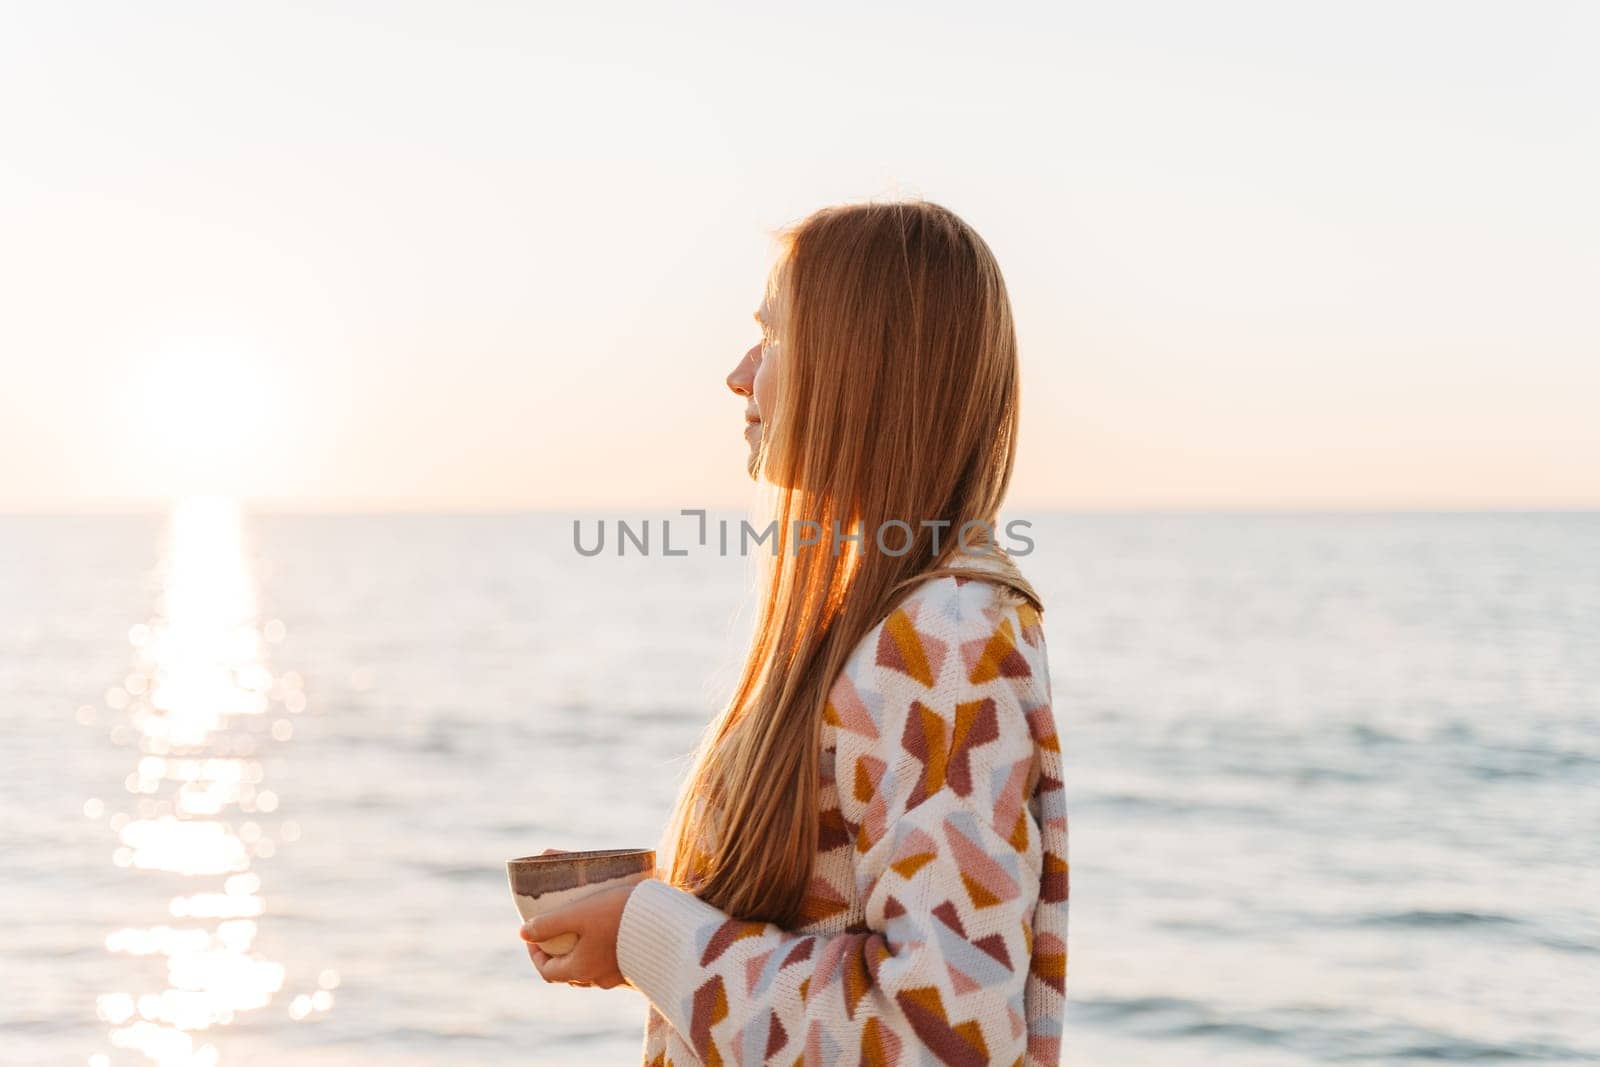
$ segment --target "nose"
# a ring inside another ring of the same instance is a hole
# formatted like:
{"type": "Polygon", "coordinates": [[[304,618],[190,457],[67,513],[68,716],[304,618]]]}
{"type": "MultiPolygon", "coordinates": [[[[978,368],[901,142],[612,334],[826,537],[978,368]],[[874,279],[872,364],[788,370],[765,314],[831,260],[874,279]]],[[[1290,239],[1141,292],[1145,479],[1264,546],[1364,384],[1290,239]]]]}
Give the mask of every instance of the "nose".
{"type": "Polygon", "coordinates": [[[760,344],[751,347],[727,377],[726,382],[731,391],[738,395],[748,397],[752,395],[755,372],[754,361],[760,349],[760,344]]]}

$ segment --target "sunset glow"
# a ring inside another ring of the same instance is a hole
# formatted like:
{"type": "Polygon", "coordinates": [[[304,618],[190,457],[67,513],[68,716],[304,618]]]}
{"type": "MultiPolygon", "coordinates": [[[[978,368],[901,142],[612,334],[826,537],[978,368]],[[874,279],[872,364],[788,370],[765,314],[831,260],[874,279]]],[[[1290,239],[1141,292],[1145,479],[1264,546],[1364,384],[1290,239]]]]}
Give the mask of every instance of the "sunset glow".
{"type": "Polygon", "coordinates": [[[286,416],[281,397],[261,361],[221,347],[181,349],[155,357],[143,367],[132,410],[141,424],[132,445],[145,456],[147,478],[165,494],[177,497],[200,491],[229,491],[260,455],[271,450],[273,433],[280,432],[286,416]]]}
{"type": "Polygon", "coordinates": [[[768,235],[829,203],[916,195],[948,205],[982,233],[1003,268],[1019,331],[1025,410],[1012,501],[1028,508],[1600,507],[1600,431],[1589,401],[1600,389],[1593,290],[1600,236],[1600,147],[1588,102],[1600,95],[1592,48],[1600,7],[1580,4],[1192,5],[1158,1],[1131,5],[1022,5],[991,19],[958,8],[819,8],[799,23],[787,12],[462,5],[445,31],[425,6],[386,9],[382,30],[308,6],[260,16],[224,6],[192,11],[180,31],[136,7],[23,5],[0,46],[7,96],[49,105],[15,111],[5,130],[13,166],[0,173],[0,277],[8,296],[0,347],[19,367],[1,400],[0,451],[31,458],[0,476],[0,511],[134,511],[197,492],[236,495],[267,511],[504,510],[630,505],[741,507],[748,500],[742,406],[723,379],[759,334],[751,319],[774,251],[768,235]]]}

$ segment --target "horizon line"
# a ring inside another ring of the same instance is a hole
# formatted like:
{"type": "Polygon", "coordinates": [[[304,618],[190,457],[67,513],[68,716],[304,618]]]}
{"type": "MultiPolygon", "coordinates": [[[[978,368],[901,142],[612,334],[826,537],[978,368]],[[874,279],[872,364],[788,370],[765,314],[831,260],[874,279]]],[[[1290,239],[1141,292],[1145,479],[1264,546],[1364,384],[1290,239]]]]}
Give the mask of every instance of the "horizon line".
{"type": "MultiPolygon", "coordinates": [[[[633,518],[678,517],[686,511],[683,507],[648,503],[627,503],[525,506],[428,506],[406,505],[335,507],[273,504],[219,494],[197,494],[165,500],[70,509],[0,507],[0,518],[127,518],[165,516],[184,499],[219,498],[236,500],[245,514],[266,517],[488,517],[535,516],[586,518],[633,518]]],[[[1118,505],[1062,504],[1004,507],[1001,514],[1010,519],[1025,518],[1027,514],[1096,516],[1139,515],[1349,515],[1397,514],[1436,515],[1600,514],[1600,504],[1531,504],[1506,503],[1472,504],[1318,504],[1118,505]]],[[[692,506],[689,511],[704,509],[708,514],[748,511],[748,505],[709,504],[692,506]]]]}

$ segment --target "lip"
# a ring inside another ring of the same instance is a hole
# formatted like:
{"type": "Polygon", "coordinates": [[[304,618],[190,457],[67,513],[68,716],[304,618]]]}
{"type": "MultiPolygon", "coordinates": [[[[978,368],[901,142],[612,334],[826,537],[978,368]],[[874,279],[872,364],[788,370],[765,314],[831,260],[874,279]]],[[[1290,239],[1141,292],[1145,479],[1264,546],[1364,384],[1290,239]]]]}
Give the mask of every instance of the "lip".
{"type": "Polygon", "coordinates": [[[747,435],[754,429],[758,428],[761,424],[761,420],[747,420],[744,432],[747,435]]]}

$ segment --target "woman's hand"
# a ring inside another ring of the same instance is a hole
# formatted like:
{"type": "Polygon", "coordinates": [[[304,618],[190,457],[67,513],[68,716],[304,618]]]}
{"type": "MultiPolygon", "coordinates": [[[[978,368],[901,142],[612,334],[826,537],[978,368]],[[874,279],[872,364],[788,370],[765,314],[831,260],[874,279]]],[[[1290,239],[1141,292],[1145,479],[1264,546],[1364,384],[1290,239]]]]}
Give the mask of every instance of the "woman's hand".
{"type": "MultiPolygon", "coordinates": [[[[540,915],[522,925],[521,932],[530,958],[545,981],[607,989],[629,984],[618,968],[616,957],[616,938],[623,910],[634,885],[625,885],[595,893],[540,915]],[[549,956],[533,942],[551,940],[567,933],[575,933],[578,938],[576,945],[564,955],[549,956]]],[[[542,854],[554,854],[564,850],[548,849],[542,854]]]]}

